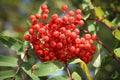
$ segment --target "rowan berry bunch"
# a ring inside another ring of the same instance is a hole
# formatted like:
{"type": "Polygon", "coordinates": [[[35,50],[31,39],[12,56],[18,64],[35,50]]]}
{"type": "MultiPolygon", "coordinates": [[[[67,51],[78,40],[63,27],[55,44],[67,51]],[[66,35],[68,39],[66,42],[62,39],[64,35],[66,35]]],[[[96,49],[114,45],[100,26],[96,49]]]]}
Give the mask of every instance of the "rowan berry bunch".
{"type": "Polygon", "coordinates": [[[65,13],[63,17],[60,18],[58,15],[59,14],[53,14],[49,21],[48,22],[47,18],[48,20],[49,10],[47,6],[48,5],[43,4],[41,7],[42,12],[41,14],[31,15],[30,18],[32,23],[30,26],[29,30],[29,34],[28,34],[24,36],[25,40],[29,41],[32,45],[35,53],[43,63],[45,61],[58,60],[65,63],[70,59],[74,58],[78,58],[82,59],[85,63],[87,63],[92,60],[92,57],[96,49],[96,48],[94,45],[94,41],[97,39],[95,35],[88,34],[84,34],[84,36],[80,36],[80,30],[76,27],[78,26],[82,27],[84,24],[84,22],[82,18],[82,10],[78,9],[74,12],[75,11],[68,11],[68,7],[67,5],[63,5],[62,8],[63,12],[65,13]],[[41,22],[41,20],[47,21],[47,23],[41,22]]]}

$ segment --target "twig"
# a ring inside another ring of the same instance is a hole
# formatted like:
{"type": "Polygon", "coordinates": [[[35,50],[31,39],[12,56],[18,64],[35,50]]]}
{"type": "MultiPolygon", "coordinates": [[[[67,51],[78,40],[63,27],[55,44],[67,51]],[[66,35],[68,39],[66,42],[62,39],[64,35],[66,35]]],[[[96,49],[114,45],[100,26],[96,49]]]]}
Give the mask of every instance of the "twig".
{"type": "Polygon", "coordinates": [[[67,65],[66,67],[67,73],[70,79],[70,80],[74,80],[71,75],[69,69],[67,65]]]}
{"type": "Polygon", "coordinates": [[[97,42],[105,48],[110,54],[108,55],[112,56],[120,65],[120,60],[116,57],[114,53],[107,48],[102,42],[102,40],[101,42],[98,38],[97,42]]]}
{"type": "Polygon", "coordinates": [[[109,30],[113,31],[113,28],[112,30],[111,26],[108,25],[103,22],[103,21],[105,19],[101,20],[98,18],[88,18],[85,20],[93,20],[97,22],[101,23],[106,26],[109,30]]]}
{"type": "MultiPolygon", "coordinates": [[[[16,76],[21,68],[23,63],[24,63],[24,59],[26,55],[25,53],[19,64],[16,70],[16,72],[12,80],[16,80],[16,76]]],[[[26,49],[26,51],[27,51],[27,50],[26,49]]]]}

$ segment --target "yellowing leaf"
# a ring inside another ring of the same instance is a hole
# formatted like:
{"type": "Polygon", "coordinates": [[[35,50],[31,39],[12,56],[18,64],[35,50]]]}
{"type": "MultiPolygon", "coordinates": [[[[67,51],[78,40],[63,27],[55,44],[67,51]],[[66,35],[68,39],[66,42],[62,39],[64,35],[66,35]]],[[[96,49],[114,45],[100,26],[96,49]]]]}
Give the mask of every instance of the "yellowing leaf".
{"type": "Polygon", "coordinates": [[[116,38],[119,40],[120,40],[120,30],[117,29],[112,32],[112,33],[115,37],[116,38]]]}
{"type": "Polygon", "coordinates": [[[84,71],[89,80],[92,80],[92,77],[86,64],[82,61],[83,62],[80,62],[81,69],[84,71]]]}
{"type": "Polygon", "coordinates": [[[68,64],[71,64],[80,63],[80,66],[81,68],[85,73],[89,80],[92,80],[92,77],[87,66],[85,62],[80,59],[76,58],[78,59],[73,59],[68,62],[68,64]]]}
{"type": "Polygon", "coordinates": [[[114,52],[115,56],[120,58],[120,48],[118,48],[114,50],[114,52]]]}
{"type": "Polygon", "coordinates": [[[95,14],[99,19],[103,19],[104,18],[104,14],[103,10],[99,7],[94,7],[95,13],[95,14]]]}

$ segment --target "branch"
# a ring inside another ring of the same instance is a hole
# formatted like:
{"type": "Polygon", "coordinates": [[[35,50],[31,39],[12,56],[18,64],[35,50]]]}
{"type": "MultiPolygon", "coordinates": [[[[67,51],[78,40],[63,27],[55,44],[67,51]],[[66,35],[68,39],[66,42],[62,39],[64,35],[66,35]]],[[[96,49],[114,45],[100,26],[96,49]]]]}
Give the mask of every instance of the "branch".
{"type": "MultiPolygon", "coordinates": [[[[26,53],[25,53],[18,66],[16,70],[16,72],[12,80],[16,80],[16,76],[21,68],[23,63],[24,63],[24,58],[25,60],[26,53]]],[[[26,52],[28,52],[28,48],[27,47],[26,52]]]]}
{"type": "Polygon", "coordinates": [[[111,28],[112,27],[106,24],[101,20],[98,18],[88,18],[85,20],[93,20],[102,24],[106,26],[109,30],[113,31],[113,29],[111,28]]]}
{"type": "Polygon", "coordinates": [[[120,65],[120,60],[116,57],[114,53],[107,48],[102,42],[102,40],[101,42],[98,38],[97,42],[105,48],[110,54],[108,55],[112,56],[120,65]]]}
{"type": "Polygon", "coordinates": [[[69,69],[67,65],[66,67],[67,73],[70,79],[70,80],[74,80],[71,75],[69,69]]]}

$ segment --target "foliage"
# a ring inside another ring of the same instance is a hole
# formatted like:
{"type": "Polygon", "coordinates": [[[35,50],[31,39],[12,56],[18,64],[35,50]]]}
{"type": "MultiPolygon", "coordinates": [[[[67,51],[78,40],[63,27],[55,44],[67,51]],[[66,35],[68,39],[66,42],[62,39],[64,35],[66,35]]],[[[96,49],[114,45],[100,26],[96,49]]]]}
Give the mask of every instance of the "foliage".
{"type": "Polygon", "coordinates": [[[20,80],[71,80],[72,78],[75,80],[82,80],[86,79],[91,80],[119,80],[120,78],[120,68],[119,70],[120,64],[120,20],[119,22],[120,16],[120,7],[119,0],[114,1],[110,0],[109,1],[95,0],[63,0],[45,0],[47,1],[41,0],[30,0],[29,2],[23,2],[28,0],[19,0],[15,1],[11,0],[5,1],[6,0],[1,0],[0,3],[0,10],[3,10],[0,14],[0,32],[1,30],[0,37],[0,44],[4,45],[6,47],[0,46],[0,50],[1,52],[3,48],[8,50],[8,47],[11,51],[15,51],[11,56],[10,51],[5,54],[6,55],[0,54],[0,80],[6,80],[10,79],[15,80],[13,79],[20,80]],[[41,14],[41,10],[37,11],[42,3],[49,5],[48,6],[51,11],[49,16],[50,16],[54,13],[58,13],[62,16],[63,13],[60,9],[62,5],[67,4],[70,8],[70,10],[75,10],[73,9],[79,8],[84,11],[83,12],[83,18],[85,22],[85,26],[83,26],[81,32],[84,33],[82,34],[87,33],[95,34],[99,37],[95,44],[97,48],[97,49],[94,56],[92,61],[88,64],[87,64],[83,61],[82,60],[77,58],[69,60],[66,66],[65,64],[64,64],[58,61],[56,61],[40,62],[37,56],[34,55],[34,52],[32,48],[28,42],[24,41],[23,37],[27,32],[28,28],[30,24],[29,20],[27,19],[30,14],[33,14],[37,12],[41,14]],[[7,26],[8,30],[7,28],[1,26],[5,26],[5,25],[9,20],[16,27],[11,28],[7,26]],[[51,77],[49,77],[51,74],[54,75],[61,71],[66,72],[57,76],[51,77]],[[25,53],[28,51],[29,54],[25,53]],[[26,20],[28,24],[25,23],[26,20]],[[22,12],[21,10],[23,10],[23,14],[22,12]],[[82,30],[86,30],[84,32],[82,30]],[[23,26],[25,27],[20,27],[23,26]],[[21,79],[24,78],[26,79],[21,79]]]}

